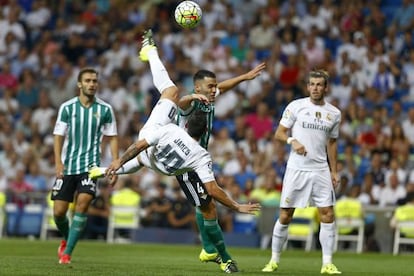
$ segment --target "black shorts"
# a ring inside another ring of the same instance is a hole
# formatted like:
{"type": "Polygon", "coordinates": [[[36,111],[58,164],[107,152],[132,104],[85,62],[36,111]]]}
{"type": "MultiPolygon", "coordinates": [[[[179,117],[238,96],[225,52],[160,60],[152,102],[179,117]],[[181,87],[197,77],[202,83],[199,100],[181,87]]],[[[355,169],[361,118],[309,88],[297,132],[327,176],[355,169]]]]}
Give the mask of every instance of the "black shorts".
{"type": "Polygon", "coordinates": [[[200,179],[196,172],[192,171],[176,177],[180,185],[188,200],[195,206],[205,206],[209,204],[212,198],[208,194],[207,190],[205,186],[200,179]]]}
{"type": "Polygon", "coordinates": [[[69,202],[73,202],[75,192],[81,193],[85,193],[90,194],[95,197],[96,193],[96,180],[89,179],[88,172],[77,175],[66,175],[61,179],[56,179],[52,189],[51,198],[53,200],[61,200],[69,202]]]}

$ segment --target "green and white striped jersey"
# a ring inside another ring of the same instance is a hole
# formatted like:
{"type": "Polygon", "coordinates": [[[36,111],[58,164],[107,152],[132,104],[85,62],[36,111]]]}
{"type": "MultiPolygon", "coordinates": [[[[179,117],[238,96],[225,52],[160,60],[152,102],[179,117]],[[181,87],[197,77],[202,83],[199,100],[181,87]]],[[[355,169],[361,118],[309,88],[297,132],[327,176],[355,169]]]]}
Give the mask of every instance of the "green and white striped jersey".
{"type": "Polygon", "coordinates": [[[53,134],[56,135],[65,136],[62,152],[62,161],[65,167],[64,172],[65,175],[74,175],[84,173],[88,171],[89,167],[95,165],[100,166],[101,144],[103,136],[117,136],[117,127],[114,113],[112,107],[107,103],[96,97],[95,102],[88,108],[84,107],[80,102],[78,96],[65,102],[60,106],[53,134]]]}
{"type": "Polygon", "coordinates": [[[180,109],[177,115],[177,125],[186,130],[187,132],[187,124],[189,115],[195,110],[199,109],[204,111],[204,112],[208,113],[207,122],[207,130],[203,135],[200,140],[200,144],[203,148],[207,149],[210,136],[212,131],[214,116],[214,104],[205,104],[199,101],[194,101],[190,107],[186,110],[182,110],[180,109]]]}

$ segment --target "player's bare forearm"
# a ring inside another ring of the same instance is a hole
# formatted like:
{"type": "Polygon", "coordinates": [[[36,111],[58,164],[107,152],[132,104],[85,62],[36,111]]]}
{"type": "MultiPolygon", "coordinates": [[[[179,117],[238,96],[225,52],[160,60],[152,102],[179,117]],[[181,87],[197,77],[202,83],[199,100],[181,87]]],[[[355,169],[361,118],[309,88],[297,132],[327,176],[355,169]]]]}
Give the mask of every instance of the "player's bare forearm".
{"type": "Polygon", "coordinates": [[[56,177],[60,177],[63,175],[63,171],[64,167],[62,163],[61,154],[63,146],[64,137],[59,135],[55,135],[54,138],[54,151],[55,163],[56,177]]]}
{"type": "Polygon", "coordinates": [[[210,181],[212,182],[205,183],[205,186],[209,195],[230,209],[237,211],[238,211],[238,208],[239,204],[232,199],[226,194],[222,188],[218,186],[218,184],[214,181],[210,181]]]}
{"type": "Polygon", "coordinates": [[[223,93],[233,88],[240,83],[247,80],[251,80],[255,78],[259,75],[260,75],[262,71],[266,68],[266,64],[263,62],[248,72],[244,74],[238,76],[221,82],[217,86],[220,91],[220,93],[223,93]]]}
{"type": "Polygon", "coordinates": [[[228,208],[241,213],[245,213],[252,214],[257,211],[260,210],[260,205],[256,203],[252,204],[240,204],[235,201],[226,194],[223,189],[219,187],[215,181],[207,183],[205,185],[210,196],[228,208]]]}
{"type": "Polygon", "coordinates": [[[329,162],[330,167],[330,171],[335,174],[337,173],[337,139],[331,139],[333,138],[329,139],[327,146],[327,151],[329,162]]]}
{"type": "Polygon", "coordinates": [[[135,143],[130,146],[129,147],[122,155],[119,159],[120,161],[121,166],[138,155],[140,152],[140,150],[136,147],[135,143]]]}
{"type": "Polygon", "coordinates": [[[110,144],[111,154],[113,159],[117,159],[119,156],[119,151],[118,140],[118,136],[111,136],[110,139],[110,144]]]}
{"type": "Polygon", "coordinates": [[[289,129],[279,124],[279,125],[276,131],[275,130],[274,138],[279,141],[285,143],[287,142],[288,137],[289,137],[287,133],[289,129]]]}
{"type": "Polygon", "coordinates": [[[205,95],[201,94],[191,94],[189,95],[188,95],[181,97],[177,105],[178,105],[179,108],[184,110],[188,109],[193,101],[197,100],[207,104],[209,103],[209,100],[205,95]]]}

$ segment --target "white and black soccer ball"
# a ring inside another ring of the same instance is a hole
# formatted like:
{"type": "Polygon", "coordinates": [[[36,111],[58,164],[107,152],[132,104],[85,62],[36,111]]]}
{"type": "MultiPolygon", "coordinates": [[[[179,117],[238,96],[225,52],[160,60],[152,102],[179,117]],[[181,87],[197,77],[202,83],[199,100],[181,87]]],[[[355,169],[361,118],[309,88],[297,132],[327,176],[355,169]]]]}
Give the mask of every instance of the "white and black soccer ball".
{"type": "Polygon", "coordinates": [[[176,21],[181,27],[186,28],[194,28],[199,24],[202,17],[202,11],[200,7],[196,2],[190,1],[184,1],[177,5],[177,6],[175,10],[175,19],[176,21]]]}

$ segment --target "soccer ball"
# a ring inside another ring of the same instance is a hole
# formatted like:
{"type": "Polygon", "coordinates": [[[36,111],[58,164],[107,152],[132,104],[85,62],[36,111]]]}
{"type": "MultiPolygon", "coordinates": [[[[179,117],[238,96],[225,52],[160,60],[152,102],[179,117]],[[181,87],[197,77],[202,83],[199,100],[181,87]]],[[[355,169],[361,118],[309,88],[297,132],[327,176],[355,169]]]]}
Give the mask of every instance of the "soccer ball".
{"type": "Polygon", "coordinates": [[[199,5],[196,3],[192,1],[183,1],[176,7],[175,12],[175,19],[176,21],[181,27],[186,28],[192,28],[196,27],[199,23],[201,19],[202,15],[202,11],[199,5]]]}

